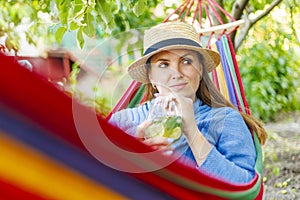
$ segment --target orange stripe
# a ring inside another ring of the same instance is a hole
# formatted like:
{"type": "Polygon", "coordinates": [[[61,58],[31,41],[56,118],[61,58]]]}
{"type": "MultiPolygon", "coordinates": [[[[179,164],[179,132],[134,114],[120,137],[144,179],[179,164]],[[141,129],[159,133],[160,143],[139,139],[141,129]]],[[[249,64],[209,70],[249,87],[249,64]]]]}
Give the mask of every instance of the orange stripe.
{"type": "Polygon", "coordinates": [[[7,136],[0,131],[0,144],[1,148],[0,155],[0,179],[6,180],[11,183],[26,190],[49,199],[63,199],[61,200],[70,199],[74,200],[99,199],[126,199],[126,197],[109,189],[73,170],[64,166],[61,164],[36,151],[30,147],[7,136]]]}

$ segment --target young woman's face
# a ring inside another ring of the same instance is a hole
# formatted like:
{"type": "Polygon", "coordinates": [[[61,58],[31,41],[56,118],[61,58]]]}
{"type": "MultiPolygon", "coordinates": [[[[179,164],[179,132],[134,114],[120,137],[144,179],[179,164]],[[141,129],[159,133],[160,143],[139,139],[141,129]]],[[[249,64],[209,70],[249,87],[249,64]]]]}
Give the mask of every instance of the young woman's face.
{"type": "Polygon", "coordinates": [[[156,54],[151,58],[151,68],[149,72],[149,78],[151,82],[156,86],[159,93],[166,94],[172,92],[180,94],[195,100],[196,94],[195,94],[199,86],[202,75],[202,66],[198,58],[197,53],[191,50],[185,50],[179,49],[177,50],[163,51],[156,54]]]}

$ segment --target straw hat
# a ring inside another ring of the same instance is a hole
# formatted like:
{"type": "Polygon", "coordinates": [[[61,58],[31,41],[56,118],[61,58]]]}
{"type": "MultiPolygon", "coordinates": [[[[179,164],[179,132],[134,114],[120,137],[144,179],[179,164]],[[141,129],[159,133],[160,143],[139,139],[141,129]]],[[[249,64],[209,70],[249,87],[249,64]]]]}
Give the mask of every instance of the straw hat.
{"type": "Polygon", "coordinates": [[[201,45],[199,39],[199,35],[193,26],[187,23],[183,22],[166,22],[155,26],[150,29],[145,31],[144,40],[144,56],[138,59],[134,62],[128,67],[128,72],[131,77],[132,78],[142,83],[149,83],[149,81],[145,65],[148,59],[153,55],[165,50],[178,49],[182,49],[193,50],[198,52],[203,55],[204,61],[204,65],[209,73],[220,64],[220,57],[218,53],[214,51],[208,49],[204,49],[201,45]]]}

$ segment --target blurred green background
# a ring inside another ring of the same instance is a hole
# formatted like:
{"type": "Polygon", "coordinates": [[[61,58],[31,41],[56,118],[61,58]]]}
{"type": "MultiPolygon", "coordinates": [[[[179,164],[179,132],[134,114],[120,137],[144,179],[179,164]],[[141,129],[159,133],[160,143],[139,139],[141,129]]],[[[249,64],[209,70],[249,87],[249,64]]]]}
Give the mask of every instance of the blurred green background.
{"type": "MultiPolygon", "coordinates": [[[[90,94],[86,94],[86,89],[81,89],[79,97],[88,103],[98,106],[101,111],[107,113],[120,97],[127,87],[130,81],[126,73],[126,66],[142,53],[142,31],[146,28],[162,22],[183,1],[169,0],[127,0],[123,1],[83,0],[28,0],[0,0],[0,43],[2,51],[14,55],[42,56],[47,49],[63,48],[71,52],[94,72],[102,77],[95,78],[95,82],[86,82],[94,93],[95,99],[91,100],[90,94]],[[112,82],[116,83],[113,89],[109,87],[112,82]],[[122,81],[126,84],[118,84],[122,81]]],[[[278,113],[284,113],[300,109],[300,89],[299,85],[300,65],[299,52],[300,22],[299,0],[276,0],[243,1],[243,5],[236,5],[242,1],[226,0],[215,1],[236,19],[246,19],[246,24],[233,34],[231,38],[235,46],[236,56],[239,64],[247,99],[253,114],[265,122],[275,120],[278,113]]],[[[69,80],[69,89],[74,92],[74,87],[79,81],[77,77],[80,71],[75,65],[69,80]]],[[[222,15],[226,23],[228,19],[222,15]]]]}

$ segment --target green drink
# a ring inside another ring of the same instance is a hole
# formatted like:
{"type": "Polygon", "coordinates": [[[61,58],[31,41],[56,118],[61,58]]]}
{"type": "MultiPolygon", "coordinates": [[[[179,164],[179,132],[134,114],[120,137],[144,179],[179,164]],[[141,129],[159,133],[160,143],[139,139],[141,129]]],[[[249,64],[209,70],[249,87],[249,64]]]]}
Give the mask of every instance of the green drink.
{"type": "Polygon", "coordinates": [[[150,138],[158,136],[170,138],[172,138],[175,140],[179,139],[182,133],[182,120],[181,116],[175,115],[171,116],[167,116],[159,117],[153,120],[153,123],[146,129],[145,134],[145,138],[150,138]]]}
{"type": "Polygon", "coordinates": [[[181,116],[167,116],[167,117],[164,122],[164,132],[163,137],[173,138],[175,140],[179,139],[182,133],[182,120],[181,116]]]}
{"type": "Polygon", "coordinates": [[[182,134],[182,118],[179,114],[175,101],[171,101],[167,98],[163,97],[158,97],[153,104],[149,111],[148,117],[147,119],[152,121],[152,124],[145,130],[145,134],[144,136],[146,139],[160,136],[161,137],[174,138],[172,139],[177,140],[182,134]]]}

